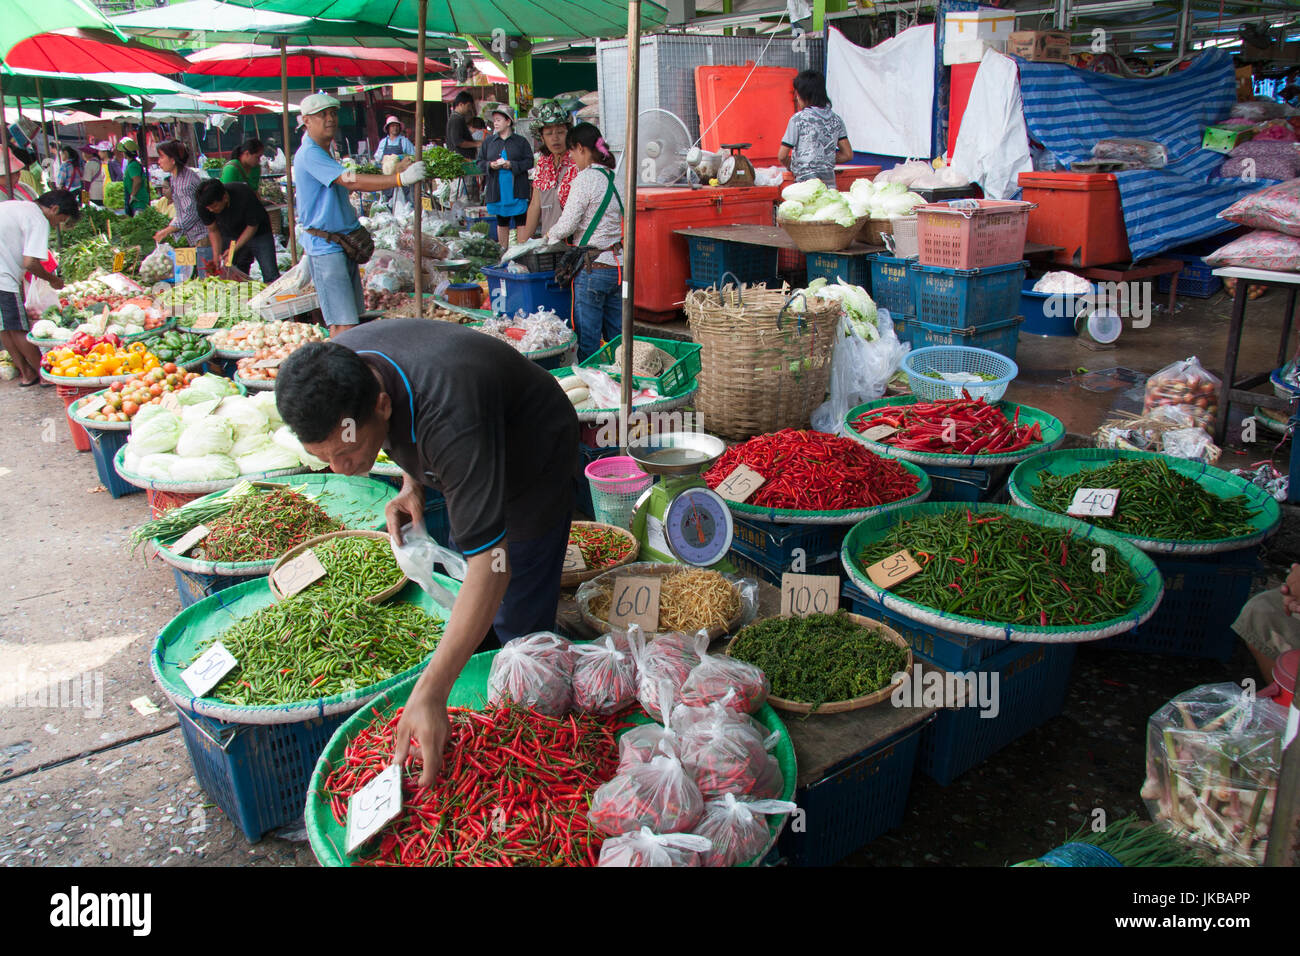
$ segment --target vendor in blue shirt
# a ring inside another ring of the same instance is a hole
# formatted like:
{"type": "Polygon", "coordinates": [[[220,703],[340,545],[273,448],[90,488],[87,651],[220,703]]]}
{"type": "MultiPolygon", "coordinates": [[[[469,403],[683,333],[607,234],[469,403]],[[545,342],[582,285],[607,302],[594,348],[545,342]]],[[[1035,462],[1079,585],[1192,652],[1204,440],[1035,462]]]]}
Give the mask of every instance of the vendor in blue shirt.
{"type": "MultiPolygon", "coordinates": [[[[416,149],[412,141],[405,136],[402,122],[395,116],[390,115],[385,122],[386,136],[380,142],[374,153],[374,162],[381,165],[385,156],[393,155],[399,157],[416,155],[416,149]]],[[[384,201],[391,204],[395,190],[389,189],[383,193],[384,201]]],[[[412,189],[408,187],[403,190],[403,195],[409,203],[412,198],[412,189]]]]}
{"type": "Polygon", "coordinates": [[[358,264],[346,255],[342,247],[325,233],[345,234],[361,228],[348,196],[349,191],[370,192],[411,185],[426,178],[424,162],[399,161],[394,175],[365,175],[346,170],[328,151],[337,131],[339,101],[323,93],[311,94],[300,103],[301,120],[307,130],[293,158],[296,214],[303,248],[325,322],[332,336],[358,324],[364,302],[358,264]]]}
{"type": "Polygon", "coordinates": [[[535,163],[531,145],[525,138],[513,132],[513,117],[508,108],[503,106],[493,111],[492,118],[494,133],[485,140],[479,152],[478,165],[488,175],[484,197],[488,214],[497,216],[498,242],[504,247],[509,246],[509,234],[512,227],[523,229],[531,196],[531,184],[528,173],[535,163]]]}

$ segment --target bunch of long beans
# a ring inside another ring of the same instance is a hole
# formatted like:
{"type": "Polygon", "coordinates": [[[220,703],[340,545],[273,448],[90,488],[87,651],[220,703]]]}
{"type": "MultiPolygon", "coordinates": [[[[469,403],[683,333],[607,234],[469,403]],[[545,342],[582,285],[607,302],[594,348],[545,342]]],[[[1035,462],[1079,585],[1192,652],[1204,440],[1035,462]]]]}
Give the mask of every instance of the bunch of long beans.
{"type": "MultiPolygon", "coordinates": [[[[313,588],[268,606],[240,620],[212,639],[221,641],[239,663],[208,695],[229,703],[246,706],[279,704],[322,698],[382,682],[418,664],[435,649],[443,633],[443,622],[411,604],[374,604],[325,589],[313,588]]],[[[208,647],[198,647],[195,659],[208,647]]]]}
{"type": "Polygon", "coordinates": [[[1120,459],[1102,467],[1087,469],[1067,475],[1057,475],[1045,470],[1038,473],[1038,484],[1032,493],[1034,503],[1049,511],[1065,514],[1079,488],[1119,489],[1115,511],[1112,517],[1087,517],[1087,522],[1101,528],[1146,538],[1193,541],[1231,538],[1249,534],[1256,529],[1249,521],[1259,514],[1244,495],[1222,497],[1211,492],[1195,481],[1171,469],[1162,458],[1147,459],[1120,459]]]}
{"type": "Polygon", "coordinates": [[[1075,537],[1073,530],[1047,527],[1000,513],[976,514],[967,509],[896,523],[885,537],[862,550],[857,557],[863,569],[905,548],[922,568],[921,572],[889,589],[901,598],[948,613],[992,622],[1050,626],[1090,625],[1117,617],[1137,606],[1144,588],[1115,548],[1075,537]]]}

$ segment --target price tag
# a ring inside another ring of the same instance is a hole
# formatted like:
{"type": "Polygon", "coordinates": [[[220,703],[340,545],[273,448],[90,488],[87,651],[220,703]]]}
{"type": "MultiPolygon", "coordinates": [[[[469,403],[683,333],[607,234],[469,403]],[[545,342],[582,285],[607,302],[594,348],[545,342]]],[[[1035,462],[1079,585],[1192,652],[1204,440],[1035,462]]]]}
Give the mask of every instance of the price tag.
{"type": "Polygon", "coordinates": [[[210,329],[215,327],[221,316],[219,312],[209,312],[199,314],[193,322],[191,327],[197,329],[210,329]]]}
{"type": "Polygon", "coordinates": [[[657,576],[627,576],[615,578],[611,603],[609,624],[614,628],[625,629],[633,623],[638,624],[647,634],[658,630],[660,590],[663,579],[657,576]]]}
{"type": "Polygon", "coordinates": [[[898,428],[888,425],[883,424],[870,427],[861,433],[863,438],[870,441],[881,441],[896,432],[898,428]]]}
{"type": "Polygon", "coordinates": [[[78,409],[79,413],[83,415],[89,414],[97,411],[104,407],[106,403],[106,398],[101,395],[94,395],[87,399],[78,409]]]}
{"type": "Polygon", "coordinates": [[[167,392],[160,397],[159,405],[163,408],[178,413],[182,410],[178,397],[175,392],[167,392]]]}
{"type": "Polygon", "coordinates": [[[566,553],[562,569],[564,573],[576,572],[588,570],[579,545],[573,544],[569,544],[566,549],[566,553]]]}
{"type": "Polygon", "coordinates": [[[433,212],[433,204],[430,197],[422,197],[422,209],[429,212],[433,212]]]}
{"type": "Polygon", "coordinates": [[[401,813],[402,803],[400,772],[396,764],[390,764],[363,788],[351,796],[348,807],[346,831],[346,852],[351,854],[372,836],[401,813]]]}
{"type": "Polygon", "coordinates": [[[652,515],[647,515],[646,522],[647,547],[652,550],[662,555],[672,558],[672,552],[666,538],[665,530],[660,519],[652,515]]]}
{"type": "Polygon", "coordinates": [[[286,598],[298,593],[325,575],[326,570],[313,551],[309,549],[302,554],[283,565],[275,574],[275,580],[278,588],[286,598]]]}
{"type": "Polygon", "coordinates": [[[181,674],[182,679],[196,697],[204,696],[223,679],[228,672],[237,665],[237,661],[219,640],[215,643],[181,674]]]}
{"type": "Polygon", "coordinates": [[[1110,517],[1114,515],[1119,489],[1078,488],[1073,500],[1067,510],[1068,515],[1080,517],[1110,517]]]}
{"type": "Polygon", "coordinates": [[[169,548],[174,554],[183,555],[209,534],[210,528],[200,523],[185,534],[169,548]]]}
{"type": "Polygon", "coordinates": [[[781,586],[781,616],[805,616],[811,613],[835,613],[839,600],[840,578],[836,575],[815,575],[787,572],[782,575],[781,586]]]}
{"type": "Polygon", "coordinates": [[[175,248],[175,261],[178,266],[196,266],[197,262],[197,258],[196,249],[192,247],[175,248]]]}
{"type": "Polygon", "coordinates": [[[282,359],[278,358],[268,358],[256,362],[250,367],[255,368],[269,368],[278,367],[281,363],[282,359]]]}
{"type": "Polygon", "coordinates": [[[887,589],[910,578],[924,569],[915,561],[907,550],[901,550],[866,568],[870,580],[879,587],[887,589]]]}
{"type": "Polygon", "coordinates": [[[739,503],[743,503],[766,481],[765,477],[742,463],[737,466],[715,490],[724,499],[739,503]]]}
{"type": "Polygon", "coordinates": [[[125,261],[125,254],[120,251],[114,253],[112,268],[112,271],[117,272],[121,272],[124,267],[125,261]]]}
{"type": "Polygon", "coordinates": [[[225,263],[228,268],[233,266],[233,262],[236,252],[233,243],[228,249],[225,258],[226,262],[225,263]]]}

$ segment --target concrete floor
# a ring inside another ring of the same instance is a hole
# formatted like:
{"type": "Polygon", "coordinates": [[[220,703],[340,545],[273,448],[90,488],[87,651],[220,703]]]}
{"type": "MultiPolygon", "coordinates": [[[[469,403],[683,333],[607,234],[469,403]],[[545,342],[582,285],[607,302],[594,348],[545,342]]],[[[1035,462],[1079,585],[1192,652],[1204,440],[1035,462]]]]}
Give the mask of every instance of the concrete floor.
{"type": "MultiPolygon", "coordinates": [[[[0,385],[6,427],[0,431],[0,510],[6,523],[0,580],[0,864],[309,864],[313,858],[305,843],[270,838],[251,846],[195,784],[173,712],[150,677],[147,660],[155,634],[180,610],[169,569],[130,555],[126,536],[149,515],[143,493],[114,500],[99,486],[91,455],[74,451],[61,404],[53,388],[21,389],[11,381],[0,385]],[[159,710],[144,714],[132,704],[144,698],[159,710]]],[[[1021,338],[1018,359],[1022,371],[1007,397],[1046,409],[1064,420],[1072,433],[1089,435],[1112,408],[1140,409],[1141,390],[1091,393],[1058,381],[1080,368],[1094,370],[1124,366],[1148,373],[1194,353],[1215,373],[1222,366],[1230,302],[1222,293],[1210,300],[1188,300],[1175,314],[1157,313],[1150,329],[1125,331],[1116,350],[1095,352],[1070,339],[1021,338]]],[[[1240,367],[1254,371],[1274,368],[1283,297],[1274,291],[1250,305],[1240,367]]],[[[1272,444],[1228,451],[1222,465],[1268,459],[1272,444]]],[[[648,334],[682,332],[685,323],[645,328],[648,334]]],[[[1141,735],[1131,742],[1140,783],[1141,735]]],[[[976,862],[955,857],[944,863],[976,862]]]]}

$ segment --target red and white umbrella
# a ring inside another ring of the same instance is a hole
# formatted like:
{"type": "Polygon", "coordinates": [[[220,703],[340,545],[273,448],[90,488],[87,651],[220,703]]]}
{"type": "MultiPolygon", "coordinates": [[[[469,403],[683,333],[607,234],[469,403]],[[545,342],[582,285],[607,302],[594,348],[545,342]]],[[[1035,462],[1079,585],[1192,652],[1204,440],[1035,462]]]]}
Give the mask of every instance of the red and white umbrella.
{"type": "Polygon", "coordinates": [[[190,67],[187,60],[179,54],[148,46],[136,40],[122,41],[109,31],[89,29],[69,29],[32,36],[16,44],[5,58],[5,63],[11,68],[74,74],[105,73],[153,73],[168,74],[184,72],[190,67]]]}
{"type": "Polygon", "coordinates": [[[203,102],[229,109],[240,115],[248,115],[274,113],[280,113],[284,110],[281,102],[251,93],[233,91],[204,94],[198,98],[203,102]]]}
{"type": "MultiPolygon", "coordinates": [[[[398,49],[379,49],[356,47],[301,46],[287,48],[287,75],[297,77],[344,77],[351,78],[410,77],[416,74],[419,60],[415,52],[398,49]]],[[[190,55],[185,73],[234,77],[273,77],[281,75],[281,52],[279,48],[250,44],[220,44],[190,55]]],[[[443,72],[451,69],[448,65],[426,57],[425,72],[443,72]]]]}

